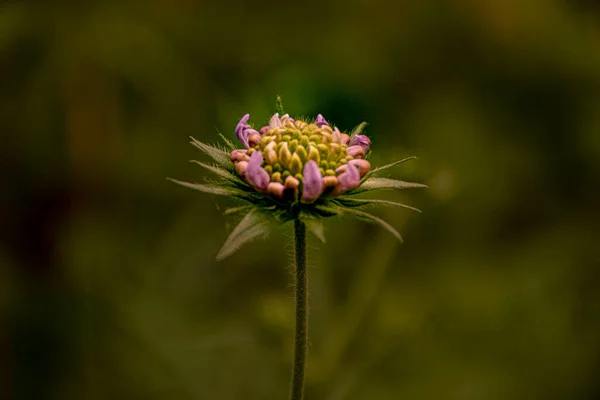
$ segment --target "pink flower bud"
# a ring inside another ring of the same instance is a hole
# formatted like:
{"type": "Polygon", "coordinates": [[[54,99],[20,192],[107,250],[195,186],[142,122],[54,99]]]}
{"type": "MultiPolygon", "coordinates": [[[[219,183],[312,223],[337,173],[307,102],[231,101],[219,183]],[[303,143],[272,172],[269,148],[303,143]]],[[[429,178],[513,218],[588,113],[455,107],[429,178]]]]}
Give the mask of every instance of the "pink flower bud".
{"type": "Polygon", "coordinates": [[[243,177],[245,175],[248,164],[248,162],[246,161],[239,161],[235,163],[235,167],[238,174],[239,175],[243,177]]]}
{"type": "Polygon", "coordinates": [[[248,161],[250,157],[246,154],[247,150],[238,149],[231,151],[231,160],[232,162],[241,161],[248,161]]]}
{"type": "Polygon", "coordinates": [[[283,184],[276,182],[270,182],[267,187],[267,192],[268,194],[281,199],[283,196],[284,190],[285,188],[283,184]]]}
{"type": "Polygon", "coordinates": [[[349,143],[350,146],[360,145],[365,151],[366,152],[369,148],[371,144],[371,142],[369,138],[365,135],[355,134],[349,143]]]}
{"type": "Polygon", "coordinates": [[[358,145],[354,145],[347,148],[347,154],[353,157],[358,158],[363,158],[365,154],[365,150],[362,146],[358,145]]]}
{"type": "Polygon", "coordinates": [[[315,201],[319,197],[323,190],[323,178],[317,164],[314,160],[310,160],[304,165],[303,176],[303,182],[304,184],[302,196],[302,201],[310,203],[315,201]]]}
{"type": "Polygon", "coordinates": [[[258,133],[254,133],[248,136],[248,143],[249,147],[254,147],[259,144],[261,137],[259,133],[257,132],[258,133]]]}
{"type": "Polygon", "coordinates": [[[269,175],[261,166],[263,162],[263,157],[261,151],[254,151],[251,156],[246,169],[246,178],[249,183],[254,186],[257,190],[262,191],[266,190],[270,179],[269,175]]]}
{"type": "Polygon", "coordinates": [[[358,168],[359,173],[361,178],[369,172],[371,166],[369,162],[369,161],[362,159],[353,159],[355,160],[351,160],[347,163],[350,165],[353,165],[358,168]]]}

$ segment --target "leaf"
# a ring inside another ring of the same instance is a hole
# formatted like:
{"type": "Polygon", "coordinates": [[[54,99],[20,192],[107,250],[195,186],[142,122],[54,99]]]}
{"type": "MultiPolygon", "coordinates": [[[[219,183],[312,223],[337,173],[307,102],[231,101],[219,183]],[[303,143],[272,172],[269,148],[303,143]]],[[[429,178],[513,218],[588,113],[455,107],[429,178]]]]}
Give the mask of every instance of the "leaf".
{"type": "Polygon", "coordinates": [[[217,131],[219,135],[227,147],[228,149],[232,150],[236,148],[235,144],[228,138],[221,133],[222,132],[217,131]]]}
{"type": "Polygon", "coordinates": [[[217,261],[220,261],[230,256],[245,244],[259,237],[264,236],[268,233],[269,229],[267,220],[265,216],[260,214],[255,208],[248,213],[234,229],[229,236],[220,250],[216,257],[217,261]]]}
{"type": "Polygon", "coordinates": [[[362,122],[362,123],[355,127],[352,132],[351,135],[351,136],[361,134],[364,130],[364,128],[369,124],[366,122],[362,122]]]}
{"type": "Polygon", "coordinates": [[[351,207],[359,207],[369,205],[374,205],[379,204],[395,206],[406,208],[417,212],[421,213],[421,210],[405,204],[397,202],[385,200],[377,199],[359,199],[345,198],[341,196],[334,200],[344,206],[351,207]]]}
{"type": "Polygon", "coordinates": [[[411,156],[384,166],[378,167],[368,172],[362,180],[366,180],[368,177],[378,173],[384,170],[395,166],[414,159],[418,158],[414,156],[411,156]]]}
{"type": "Polygon", "coordinates": [[[321,219],[312,218],[302,218],[302,220],[305,224],[309,231],[315,235],[322,243],[326,243],[326,239],[324,234],[323,223],[321,219]]]}
{"type": "Polygon", "coordinates": [[[193,140],[190,143],[211,157],[217,164],[222,165],[226,165],[230,163],[230,155],[224,150],[220,148],[209,145],[196,140],[192,137],[189,137],[193,140]]]}
{"type": "Polygon", "coordinates": [[[252,207],[253,206],[244,205],[246,206],[241,206],[227,209],[224,213],[224,215],[230,215],[238,213],[241,213],[251,209],[252,207]]]}
{"type": "Polygon", "coordinates": [[[231,196],[245,197],[246,193],[242,191],[237,189],[224,186],[210,185],[180,181],[170,178],[166,178],[173,182],[182,186],[203,192],[212,194],[216,195],[231,196]]]}
{"type": "Polygon", "coordinates": [[[403,240],[400,234],[388,223],[382,219],[371,214],[361,211],[355,209],[347,208],[341,209],[337,208],[333,208],[325,206],[318,206],[316,207],[324,211],[328,211],[336,214],[345,213],[353,214],[360,218],[377,224],[394,235],[402,244],[403,240]]]}
{"type": "Polygon", "coordinates": [[[217,175],[226,179],[231,179],[236,178],[236,177],[226,170],[217,166],[212,165],[204,163],[199,161],[193,160],[191,160],[191,162],[199,165],[209,170],[217,175]]]}
{"type": "Polygon", "coordinates": [[[364,192],[372,190],[383,189],[397,189],[420,188],[427,188],[427,185],[416,183],[397,180],[393,179],[383,178],[370,178],[363,183],[356,189],[347,194],[355,194],[364,192]]]}

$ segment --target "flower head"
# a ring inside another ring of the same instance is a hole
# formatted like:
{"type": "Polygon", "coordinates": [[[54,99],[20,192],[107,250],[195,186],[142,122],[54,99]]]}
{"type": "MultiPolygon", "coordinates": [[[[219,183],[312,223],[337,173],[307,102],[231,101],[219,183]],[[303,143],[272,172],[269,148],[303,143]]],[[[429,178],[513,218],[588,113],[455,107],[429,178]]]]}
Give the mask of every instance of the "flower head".
{"type": "MultiPolygon", "coordinates": [[[[199,164],[217,174],[220,180],[211,184],[198,184],[174,181],[188,187],[213,194],[226,195],[245,201],[247,205],[233,209],[237,211],[250,212],[231,235],[248,240],[265,233],[266,225],[259,223],[258,215],[283,222],[300,218],[313,228],[324,217],[350,213],[381,225],[400,239],[400,235],[388,224],[376,217],[360,210],[363,206],[378,204],[395,205],[416,210],[408,205],[385,200],[361,199],[354,196],[360,193],[380,189],[402,189],[426,186],[377,176],[381,171],[414,158],[412,157],[372,170],[368,158],[371,140],[358,129],[352,136],[331,126],[320,113],[314,121],[291,118],[287,113],[280,117],[278,112],[270,117],[268,124],[257,131],[248,123],[250,117],[247,113],[241,118],[235,129],[235,135],[241,144],[241,149],[225,138],[227,149],[210,146],[193,139],[192,143],[214,159],[217,165],[199,164]],[[239,234],[243,224],[244,235],[239,234]]],[[[224,248],[234,249],[240,246],[229,243],[231,236],[224,248]]],[[[222,251],[219,257],[230,254],[222,251]]]]}

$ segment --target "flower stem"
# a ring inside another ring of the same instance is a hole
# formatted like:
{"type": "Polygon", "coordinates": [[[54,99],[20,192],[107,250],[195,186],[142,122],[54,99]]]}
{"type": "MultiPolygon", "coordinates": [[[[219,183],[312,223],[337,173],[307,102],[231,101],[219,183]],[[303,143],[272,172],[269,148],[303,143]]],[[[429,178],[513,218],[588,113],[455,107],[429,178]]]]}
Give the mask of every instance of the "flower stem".
{"type": "Polygon", "coordinates": [[[298,219],[294,219],[294,226],[295,252],[295,272],[296,280],[295,284],[296,316],[295,339],[294,348],[294,361],[290,399],[293,400],[302,400],[304,389],[304,378],[306,359],[306,352],[308,335],[307,322],[307,308],[308,308],[306,258],[306,225],[298,219]]]}

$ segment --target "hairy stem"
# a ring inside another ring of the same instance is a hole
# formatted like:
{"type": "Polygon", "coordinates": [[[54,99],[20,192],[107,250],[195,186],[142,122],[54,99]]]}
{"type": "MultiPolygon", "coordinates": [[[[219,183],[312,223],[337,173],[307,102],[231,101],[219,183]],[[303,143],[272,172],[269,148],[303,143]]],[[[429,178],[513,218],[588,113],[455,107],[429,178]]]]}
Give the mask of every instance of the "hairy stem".
{"type": "Polygon", "coordinates": [[[306,225],[298,219],[294,219],[294,226],[295,254],[295,275],[296,279],[295,286],[296,316],[295,338],[294,349],[294,360],[290,399],[293,400],[302,400],[304,389],[304,378],[306,359],[306,352],[308,335],[307,322],[307,308],[308,308],[306,258],[306,225]]]}

